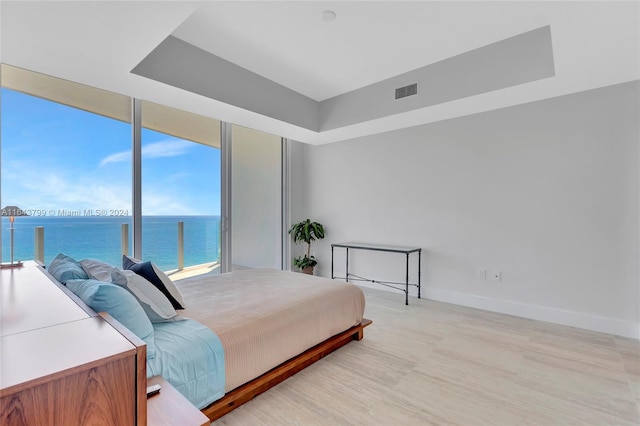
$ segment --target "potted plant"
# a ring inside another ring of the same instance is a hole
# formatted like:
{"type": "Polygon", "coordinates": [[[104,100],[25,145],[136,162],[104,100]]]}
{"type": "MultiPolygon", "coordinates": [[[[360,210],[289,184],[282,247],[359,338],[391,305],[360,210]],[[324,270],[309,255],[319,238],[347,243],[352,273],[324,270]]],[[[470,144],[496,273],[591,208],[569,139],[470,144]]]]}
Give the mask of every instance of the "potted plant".
{"type": "Polygon", "coordinates": [[[288,233],[291,234],[295,243],[307,243],[307,250],[306,255],[294,258],[293,262],[294,266],[300,269],[304,273],[313,275],[313,270],[317,263],[315,256],[310,255],[311,242],[315,240],[319,240],[324,238],[324,230],[323,225],[317,222],[311,222],[309,218],[291,226],[288,233]]]}

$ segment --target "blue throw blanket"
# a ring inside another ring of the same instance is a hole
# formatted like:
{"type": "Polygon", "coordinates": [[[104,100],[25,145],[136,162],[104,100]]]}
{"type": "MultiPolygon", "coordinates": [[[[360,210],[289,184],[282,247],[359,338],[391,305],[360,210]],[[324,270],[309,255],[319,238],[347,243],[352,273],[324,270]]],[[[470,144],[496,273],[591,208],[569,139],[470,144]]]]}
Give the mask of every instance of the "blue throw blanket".
{"type": "Polygon", "coordinates": [[[216,334],[208,328],[194,320],[186,320],[161,323],[154,323],[156,351],[155,359],[147,360],[147,377],[161,376],[170,383],[195,406],[201,409],[224,395],[225,381],[225,374],[224,351],[220,340],[216,334]]]}

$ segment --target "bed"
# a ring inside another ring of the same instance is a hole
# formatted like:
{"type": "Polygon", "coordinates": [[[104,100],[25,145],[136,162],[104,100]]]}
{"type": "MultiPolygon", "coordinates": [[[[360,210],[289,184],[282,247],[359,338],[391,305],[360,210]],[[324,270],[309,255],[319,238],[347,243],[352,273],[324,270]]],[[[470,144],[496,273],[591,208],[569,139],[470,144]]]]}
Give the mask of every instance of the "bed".
{"type": "MultiPolygon", "coordinates": [[[[372,322],[363,318],[365,303],[363,291],[355,285],[298,273],[274,270],[244,270],[218,275],[202,275],[173,283],[150,262],[139,262],[132,267],[145,265],[146,271],[154,276],[140,277],[144,270],[129,271],[126,260],[122,270],[95,260],[85,260],[78,262],[61,253],[49,267],[51,273],[79,298],[97,312],[105,312],[122,324],[143,346],[146,359],[137,370],[137,376],[162,376],[213,421],[352,340],[362,340],[364,328],[372,322]],[[162,303],[173,313],[169,319],[153,318],[163,313],[162,303]],[[172,288],[167,291],[156,279],[172,288]]],[[[138,400],[138,407],[147,403],[138,400]]]]}
{"type": "Polygon", "coordinates": [[[205,275],[175,282],[183,297],[187,308],[179,313],[206,325],[218,336],[224,348],[225,368],[225,396],[202,410],[212,421],[353,339],[359,340],[363,337],[362,329],[371,322],[363,319],[365,301],[363,293],[357,286],[318,277],[291,272],[272,270],[243,270],[221,275],[205,275]]]}

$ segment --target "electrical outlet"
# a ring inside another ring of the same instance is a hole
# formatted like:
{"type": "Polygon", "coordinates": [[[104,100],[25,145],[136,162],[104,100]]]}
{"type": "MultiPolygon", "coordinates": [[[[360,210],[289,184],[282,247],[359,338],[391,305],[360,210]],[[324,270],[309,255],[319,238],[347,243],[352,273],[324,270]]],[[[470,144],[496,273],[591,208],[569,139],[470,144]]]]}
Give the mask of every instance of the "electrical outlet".
{"type": "Polygon", "coordinates": [[[502,279],[502,273],[499,271],[493,273],[493,280],[496,281],[501,281],[502,279]]]}
{"type": "Polygon", "coordinates": [[[485,269],[479,269],[478,274],[478,279],[482,280],[486,280],[487,276],[487,270],[485,269]]]}

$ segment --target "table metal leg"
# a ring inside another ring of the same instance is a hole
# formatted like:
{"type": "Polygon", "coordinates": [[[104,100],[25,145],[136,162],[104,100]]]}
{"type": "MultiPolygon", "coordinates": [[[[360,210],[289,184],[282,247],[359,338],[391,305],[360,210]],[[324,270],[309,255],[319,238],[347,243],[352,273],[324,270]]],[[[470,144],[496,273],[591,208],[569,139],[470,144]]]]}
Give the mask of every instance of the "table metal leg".
{"type": "Polygon", "coordinates": [[[421,298],[421,250],[419,250],[418,253],[419,258],[418,263],[418,298],[421,298]]]}
{"type": "Polygon", "coordinates": [[[334,279],[334,248],[332,245],[331,250],[331,279],[334,279]]]}
{"type": "Polygon", "coordinates": [[[409,283],[409,253],[407,253],[406,256],[406,279],[405,284],[406,282],[405,297],[405,305],[408,305],[408,301],[409,283]]]}
{"type": "Polygon", "coordinates": [[[348,282],[349,276],[349,248],[346,248],[346,266],[345,281],[348,282]]]}

